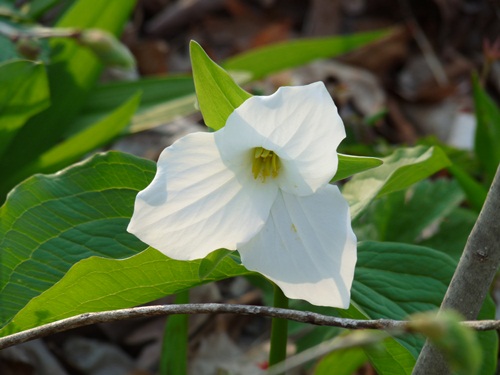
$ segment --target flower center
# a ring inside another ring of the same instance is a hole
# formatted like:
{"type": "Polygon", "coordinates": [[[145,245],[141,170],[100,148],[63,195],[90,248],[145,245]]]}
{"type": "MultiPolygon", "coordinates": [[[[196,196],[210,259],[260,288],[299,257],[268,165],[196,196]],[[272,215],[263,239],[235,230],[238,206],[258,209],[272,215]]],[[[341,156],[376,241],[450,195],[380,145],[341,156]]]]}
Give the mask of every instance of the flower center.
{"type": "Polygon", "coordinates": [[[278,175],[280,167],[280,161],[278,156],[272,151],[265,149],[261,147],[254,148],[254,156],[252,168],[252,172],[255,179],[257,179],[260,175],[260,177],[264,183],[266,178],[270,176],[274,178],[278,175]]]}

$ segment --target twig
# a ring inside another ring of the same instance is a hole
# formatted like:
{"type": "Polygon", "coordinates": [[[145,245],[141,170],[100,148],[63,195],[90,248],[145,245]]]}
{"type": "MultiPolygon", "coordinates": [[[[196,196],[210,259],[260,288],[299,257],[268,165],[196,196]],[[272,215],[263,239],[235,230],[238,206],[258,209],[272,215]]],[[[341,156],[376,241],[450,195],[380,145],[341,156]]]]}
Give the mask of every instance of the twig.
{"type": "MultiPolygon", "coordinates": [[[[469,320],[476,319],[493,279],[500,264],[500,165],[499,167],[483,207],[468,239],[463,253],[439,310],[448,309],[456,310],[469,320]]],[[[445,360],[432,345],[426,343],[418,359],[413,372],[414,375],[445,374],[449,373],[445,360]]]]}
{"type": "MultiPolygon", "coordinates": [[[[403,321],[387,319],[369,320],[359,320],[334,317],[311,312],[262,306],[209,303],[201,304],[165,305],[140,307],[83,314],[61,320],[0,338],[0,350],[8,347],[56,333],[93,324],[111,322],[128,319],[178,314],[227,314],[256,315],[274,318],[281,318],[299,322],[325,326],[333,326],[348,329],[376,329],[388,331],[407,332],[413,332],[409,321],[403,321]]],[[[482,321],[474,321],[462,322],[462,324],[478,331],[493,330],[500,329],[500,320],[486,320],[482,321]]]]}

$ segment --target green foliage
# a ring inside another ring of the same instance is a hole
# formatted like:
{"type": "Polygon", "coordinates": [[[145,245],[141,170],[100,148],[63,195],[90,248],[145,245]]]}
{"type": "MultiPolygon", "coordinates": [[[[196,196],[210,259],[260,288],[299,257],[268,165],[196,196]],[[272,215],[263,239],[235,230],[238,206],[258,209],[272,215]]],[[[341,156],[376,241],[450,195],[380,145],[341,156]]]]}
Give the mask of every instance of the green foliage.
{"type": "Polygon", "coordinates": [[[43,65],[38,63],[24,60],[12,60],[0,64],[0,98],[0,158],[1,158],[12,139],[29,118],[46,108],[50,104],[48,83],[46,73],[43,65]]]}
{"type": "Polygon", "coordinates": [[[486,176],[488,185],[492,181],[500,162],[500,109],[482,88],[477,77],[473,76],[473,91],[477,124],[475,139],[475,146],[474,150],[483,167],[486,172],[486,176]]]}
{"type": "Polygon", "coordinates": [[[391,30],[382,30],[343,36],[303,39],[280,43],[255,49],[229,59],[223,65],[224,68],[231,71],[243,71],[252,73],[252,79],[258,79],[275,72],[300,66],[317,59],[332,57],[346,53],[369,43],[389,34],[391,30]]]}
{"type": "Polygon", "coordinates": [[[433,182],[426,180],[422,181],[407,189],[389,194],[371,203],[364,213],[357,221],[358,237],[361,231],[361,237],[373,240],[412,243],[419,243],[425,236],[424,230],[441,221],[455,208],[463,201],[464,195],[459,185],[454,181],[442,179],[433,182]]]}
{"type": "Polygon", "coordinates": [[[203,259],[201,261],[198,271],[198,275],[200,279],[204,279],[208,277],[212,272],[216,270],[221,261],[228,256],[234,252],[224,249],[220,249],[212,252],[203,259]]]}
{"type": "MultiPolygon", "coordinates": [[[[358,250],[358,262],[352,290],[352,299],[354,307],[373,319],[383,318],[402,319],[415,312],[436,309],[440,304],[453,274],[456,264],[450,257],[436,250],[408,244],[375,242],[368,241],[359,243],[358,250]]],[[[408,337],[403,343],[412,353],[416,357],[423,342],[415,337],[408,337]]]]}
{"type": "Polygon", "coordinates": [[[462,189],[466,195],[467,199],[471,206],[476,212],[480,212],[486,198],[487,194],[487,189],[466,172],[457,164],[453,164],[448,167],[448,169],[455,178],[460,185],[462,189]]]}
{"type": "MultiPolygon", "coordinates": [[[[212,61],[195,41],[190,44],[194,77],[168,77],[143,79],[132,82],[97,84],[104,58],[131,67],[130,55],[111,35],[118,36],[134,5],[134,0],[112,0],[104,2],[80,0],[71,3],[54,26],[59,28],[100,29],[106,32],[104,40],[84,40],[94,53],[70,38],[53,39],[35,46],[44,54],[38,63],[14,58],[20,54],[6,38],[0,37],[0,146],[0,202],[14,186],[0,212],[0,337],[85,312],[132,307],[174,293],[185,299],[189,289],[202,284],[250,273],[239,262],[234,252],[219,248],[204,259],[189,262],[173,260],[148,247],[126,231],[137,193],[149,184],[155,173],[154,163],[121,153],[100,154],[48,177],[32,174],[60,170],[122,134],[149,128],[195,110],[194,87],[207,126],[215,130],[223,127],[229,115],[251,95],[238,86],[227,72],[212,61]]],[[[358,238],[379,240],[360,243],[351,306],[347,311],[324,310],[329,313],[360,319],[404,319],[413,313],[435,309],[440,305],[460,253],[477,214],[460,206],[465,196],[477,212],[482,205],[487,191],[457,164],[452,165],[440,147],[420,147],[397,149],[391,156],[382,159],[339,155],[339,168],[332,182],[353,176],[342,191],[350,203],[358,238]],[[459,182],[441,180],[420,182],[446,166],[459,182]],[[416,243],[425,244],[433,248],[412,245],[416,243]]],[[[344,53],[386,35],[387,30],[348,36],[290,41],[250,51],[225,61],[224,68],[242,72],[255,79],[317,59],[344,53]]],[[[430,329],[420,325],[420,329],[444,350],[454,369],[461,374],[492,374],[496,367],[497,336],[492,332],[479,334],[481,349],[469,331],[461,329],[454,318],[434,321],[427,316],[417,324],[431,324],[430,329]],[[479,350],[484,356],[479,363],[479,350]]],[[[333,366],[347,375],[368,359],[380,375],[410,374],[423,342],[420,336],[385,339],[379,346],[332,353],[317,364],[316,374],[328,373],[333,366]]],[[[486,185],[490,182],[500,161],[500,111],[475,80],[473,85],[477,113],[476,154],[486,172],[486,185]]],[[[185,357],[186,316],[170,317],[166,328],[168,344],[178,349],[165,351],[163,370],[170,373],[185,373],[185,361],[175,361],[185,357]]],[[[15,20],[34,20],[55,4],[55,0],[34,0],[20,10],[1,3],[0,15],[12,17],[8,23],[17,32],[23,28],[15,20]]],[[[493,318],[494,307],[489,299],[482,312],[481,318],[493,318]]]]}
{"type": "Polygon", "coordinates": [[[11,192],[6,203],[0,210],[0,246],[2,253],[0,267],[0,327],[6,323],[33,298],[58,282],[74,264],[81,260],[95,255],[116,258],[125,258],[145,249],[145,245],[125,231],[132,212],[135,195],[147,185],[154,175],[155,167],[153,163],[124,154],[109,153],[104,155],[97,155],[91,159],[55,175],[31,177],[11,192]]]}
{"type": "MultiPolygon", "coordinates": [[[[13,315],[18,315],[6,332],[11,332],[15,329],[25,329],[37,324],[84,312],[132,306],[212,280],[243,274],[248,272],[222,250],[207,260],[188,262],[173,261],[152,250],[124,261],[98,258],[87,258],[92,255],[111,256],[116,259],[124,258],[144,249],[144,245],[124,231],[132,211],[135,194],[150,182],[154,173],[154,164],[118,152],[97,156],[62,173],[51,176],[38,176],[29,179],[13,191],[1,211],[2,248],[8,249],[7,256],[2,259],[3,288],[0,297],[3,301],[11,301],[3,312],[2,320],[5,324],[13,315]],[[31,319],[42,306],[48,311],[44,319],[35,321],[31,319]],[[46,264],[55,261],[54,268],[47,275],[46,264]],[[165,265],[161,272],[155,267],[162,267],[156,263],[165,265]],[[18,285],[18,280],[23,280],[22,285],[18,285]],[[61,218],[53,212],[60,212],[61,218]],[[100,286],[92,288],[88,285],[100,286]]],[[[360,250],[360,266],[363,258],[360,250]]]]}
{"type": "Polygon", "coordinates": [[[190,46],[190,50],[194,80],[199,106],[203,116],[206,125],[214,130],[218,130],[224,126],[229,115],[247,99],[251,97],[251,95],[239,87],[227,72],[211,60],[198,43],[191,41],[190,46]]]}
{"type": "Polygon", "coordinates": [[[132,118],[128,132],[136,132],[151,128],[175,119],[178,116],[195,112],[194,84],[191,76],[168,76],[166,77],[144,78],[134,81],[121,81],[103,84],[99,84],[93,89],[80,114],[68,127],[64,136],[74,134],[99,120],[137,92],[141,92],[141,101],[137,111],[132,118]]]}
{"type": "Polygon", "coordinates": [[[323,358],[317,365],[314,372],[315,375],[329,375],[333,373],[337,375],[353,375],[368,359],[363,349],[364,348],[351,348],[353,349],[346,350],[334,351],[323,358]]]}
{"type": "MultiPolygon", "coordinates": [[[[4,176],[0,181],[0,202],[5,195],[14,185],[38,170],[34,167],[41,162],[36,160],[47,158],[47,152],[54,167],[68,166],[77,157],[75,153],[68,153],[68,158],[54,155],[68,124],[77,116],[96,81],[102,68],[101,62],[88,50],[84,47],[77,45],[75,41],[62,38],[50,39],[50,64],[45,66],[50,90],[50,106],[16,126],[17,130],[4,149],[3,156],[0,160],[0,168],[4,176]]],[[[89,0],[79,0],[61,17],[55,26],[62,28],[67,27],[83,29],[88,28],[99,28],[116,35],[120,32],[134,4],[134,0],[115,0],[97,3],[89,0]]],[[[99,142],[89,143],[87,148],[80,144],[81,153],[85,153],[106,142],[116,135],[116,131],[109,131],[103,128],[108,125],[104,121],[98,129],[94,128],[92,134],[103,132],[99,142]],[[104,134],[110,135],[109,139],[104,139],[104,134]]],[[[29,86],[40,87],[40,77],[32,76],[25,84],[29,86]]],[[[73,143],[91,139],[83,133],[80,138],[73,143]]],[[[17,111],[24,114],[24,108],[17,111]]],[[[42,89],[38,94],[44,94],[42,89]]],[[[2,116],[0,123],[4,121],[2,116]]]]}
{"type": "Polygon", "coordinates": [[[7,185],[13,184],[17,181],[36,173],[51,173],[63,168],[69,163],[78,161],[87,153],[101,146],[106,145],[110,140],[119,136],[127,126],[139,103],[140,95],[137,94],[129,100],[100,120],[50,149],[34,159],[19,172],[15,173],[6,180],[7,185]]]}
{"type": "MultiPolygon", "coordinates": [[[[162,349],[162,354],[160,364],[160,373],[163,375],[183,375],[187,374],[188,346],[188,315],[184,314],[179,314],[168,316],[165,328],[162,349]]],[[[178,304],[185,304],[189,303],[189,290],[176,294],[175,303],[178,304]]]]}
{"type": "Polygon", "coordinates": [[[201,260],[191,261],[179,261],[170,259],[154,249],[149,249],[129,258],[121,260],[92,257],[83,260],[73,266],[59,282],[36,298],[31,300],[0,333],[3,335],[30,328],[42,324],[91,311],[101,311],[129,307],[149,302],[167,295],[181,292],[199,285],[248,273],[242,266],[237,264],[229,257],[225,258],[211,275],[202,280],[198,277],[201,260]]]}
{"type": "Polygon", "coordinates": [[[412,148],[402,148],[397,150],[390,156],[382,159],[384,164],[377,168],[357,174],[344,186],[343,194],[349,202],[351,209],[352,220],[356,219],[372,200],[376,198],[381,197],[392,192],[404,189],[418,181],[426,178],[441,169],[449,165],[449,161],[445,154],[438,147],[430,147],[419,146],[412,148]]]}
{"type": "Polygon", "coordinates": [[[465,247],[466,242],[478,217],[477,213],[471,210],[460,207],[457,207],[452,209],[448,215],[443,218],[435,232],[428,238],[423,239],[420,243],[421,245],[431,247],[443,251],[458,261],[465,247]]]}
{"type": "Polygon", "coordinates": [[[349,155],[342,154],[338,154],[339,162],[338,169],[334,177],[331,182],[333,182],[344,179],[353,175],[370,169],[375,168],[383,164],[383,162],[381,159],[370,157],[364,157],[349,155]]]}
{"type": "MultiPolygon", "coordinates": [[[[366,318],[377,319],[381,318],[404,319],[413,313],[437,309],[440,305],[457,264],[450,257],[436,250],[408,244],[373,242],[362,242],[358,248],[358,262],[352,290],[352,305],[348,311],[340,311],[343,316],[354,318],[366,318]]],[[[484,332],[481,338],[481,344],[483,353],[482,374],[492,374],[496,366],[496,348],[498,344],[498,339],[495,332],[484,332]]],[[[366,351],[371,361],[380,374],[403,373],[396,369],[401,365],[401,348],[391,356],[384,353],[366,351]]],[[[405,336],[397,339],[416,359],[424,341],[419,336],[405,336]]],[[[482,319],[491,318],[495,315],[491,299],[487,299],[482,314],[482,319]]],[[[408,359],[403,364],[409,366],[408,359]]]]}

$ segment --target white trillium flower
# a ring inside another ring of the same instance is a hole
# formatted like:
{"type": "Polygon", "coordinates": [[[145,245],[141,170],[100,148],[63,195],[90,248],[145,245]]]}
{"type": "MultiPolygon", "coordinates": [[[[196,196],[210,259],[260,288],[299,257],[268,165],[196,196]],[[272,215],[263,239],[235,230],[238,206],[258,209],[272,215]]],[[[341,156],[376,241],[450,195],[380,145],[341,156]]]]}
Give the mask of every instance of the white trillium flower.
{"type": "Polygon", "coordinates": [[[329,184],[337,170],[338,160],[336,149],[345,136],[345,130],[337,109],[323,83],[318,82],[305,86],[281,88],[272,96],[255,96],[248,99],[230,115],[224,128],[212,133],[195,133],[185,136],[163,151],[158,162],[158,171],[152,183],[137,195],[134,212],[128,230],[144,242],[173,259],[182,260],[199,259],[220,248],[239,251],[244,266],[265,276],[279,286],[287,297],[305,300],[315,305],[348,308],[350,299],[350,292],[356,260],[356,238],[351,228],[348,204],[337,187],[329,184]]]}

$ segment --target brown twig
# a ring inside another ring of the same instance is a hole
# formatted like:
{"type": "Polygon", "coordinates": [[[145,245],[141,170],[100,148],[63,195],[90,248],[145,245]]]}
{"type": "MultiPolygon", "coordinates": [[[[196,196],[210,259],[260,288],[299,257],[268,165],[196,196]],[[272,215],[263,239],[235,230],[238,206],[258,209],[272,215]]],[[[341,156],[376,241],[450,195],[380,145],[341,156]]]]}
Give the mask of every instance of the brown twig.
{"type": "MultiPolygon", "coordinates": [[[[178,314],[227,314],[256,315],[275,318],[281,318],[316,325],[341,327],[347,329],[375,329],[396,332],[413,332],[409,321],[403,321],[387,319],[369,320],[358,320],[334,317],[311,312],[262,306],[209,303],[203,304],[159,305],[90,313],[83,314],[61,320],[0,338],[0,350],[8,347],[56,333],[93,324],[111,322],[128,319],[178,314]]],[[[479,331],[500,329],[500,321],[486,320],[484,321],[470,321],[461,323],[466,326],[479,331]]]]}

